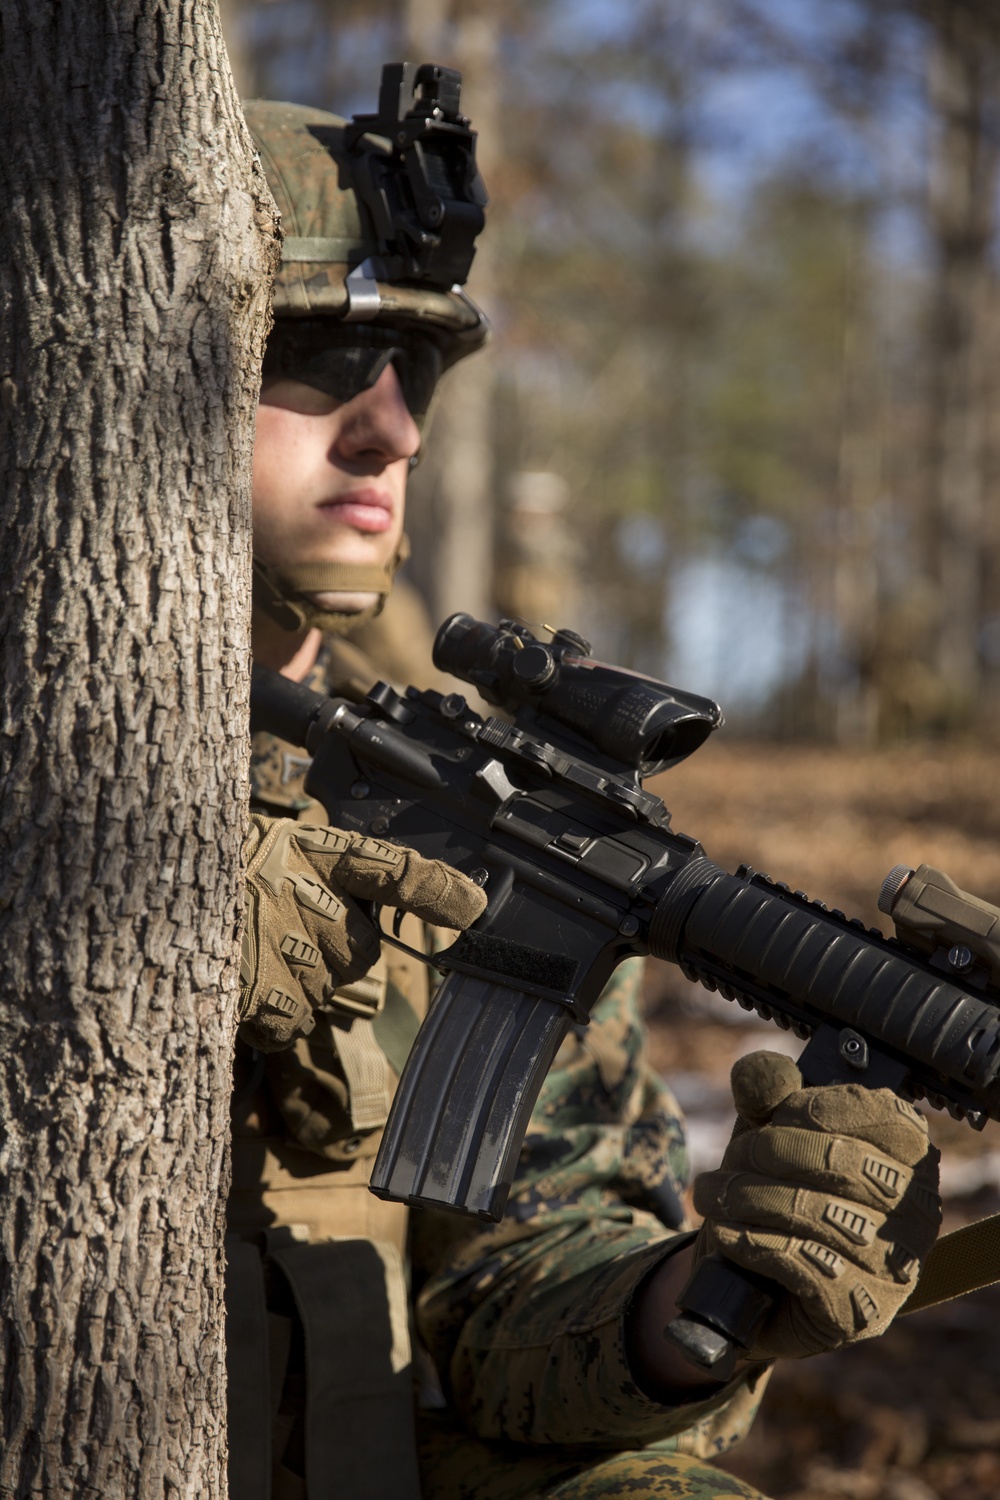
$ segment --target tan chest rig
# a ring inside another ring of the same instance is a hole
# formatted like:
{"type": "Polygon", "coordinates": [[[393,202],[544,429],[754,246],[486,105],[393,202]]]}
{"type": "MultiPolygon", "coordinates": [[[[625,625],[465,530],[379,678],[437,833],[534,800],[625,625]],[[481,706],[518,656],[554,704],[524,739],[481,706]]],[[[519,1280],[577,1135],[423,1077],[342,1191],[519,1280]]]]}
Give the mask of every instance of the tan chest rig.
{"type": "MultiPolygon", "coordinates": [[[[377,1201],[367,1190],[368,1176],[398,1077],[429,1000],[427,969],[395,950],[387,950],[374,970],[352,985],[337,990],[329,1010],[317,1016],[314,1031],[281,1053],[240,1056],[234,1110],[234,1174],[230,1226],[243,1234],[280,1223],[313,1240],[356,1232],[390,1240],[402,1251],[405,1238],[405,1209],[377,1201]]],[[[251,750],[251,796],[254,807],[274,815],[325,823],[326,811],[306,794],[304,782],[310,759],[300,749],[268,735],[255,735],[251,750]]],[[[327,638],[306,683],[315,689],[362,697],[378,675],[366,657],[343,640],[327,638]]],[[[409,916],[403,922],[410,944],[424,946],[423,927],[409,916]]]]}

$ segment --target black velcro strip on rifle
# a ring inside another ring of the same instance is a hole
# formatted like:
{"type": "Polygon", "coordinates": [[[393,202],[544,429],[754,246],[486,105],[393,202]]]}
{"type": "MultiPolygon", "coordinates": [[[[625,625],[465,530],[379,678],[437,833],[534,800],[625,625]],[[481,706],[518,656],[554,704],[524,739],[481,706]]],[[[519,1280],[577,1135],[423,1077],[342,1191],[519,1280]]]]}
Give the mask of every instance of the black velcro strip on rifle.
{"type": "Polygon", "coordinates": [[[488,932],[465,931],[453,945],[437,956],[435,961],[447,969],[450,958],[492,975],[563,993],[572,993],[579,964],[576,959],[527,946],[488,932]]]}

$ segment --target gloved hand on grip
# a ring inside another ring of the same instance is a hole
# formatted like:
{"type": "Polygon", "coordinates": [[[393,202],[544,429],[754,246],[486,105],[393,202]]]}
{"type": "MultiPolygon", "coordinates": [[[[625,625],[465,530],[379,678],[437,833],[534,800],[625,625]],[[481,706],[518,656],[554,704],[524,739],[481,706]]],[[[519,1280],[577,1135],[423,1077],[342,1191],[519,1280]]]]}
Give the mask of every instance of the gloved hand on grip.
{"type": "Polygon", "coordinates": [[[699,1175],[694,1184],[694,1205],[706,1220],[695,1246],[696,1257],[715,1252],[785,1287],[789,1295],[778,1298],[750,1352],[753,1358],[804,1357],[882,1333],[914,1288],[921,1266],[935,1239],[941,1216],[938,1182],[939,1151],[930,1143],[924,1116],[887,1089],[870,1090],[856,1083],[806,1088],[794,1062],[784,1055],[759,1051],[738,1061],[732,1071],[733,1093],[740,1118],[719,1170],[699,1175]]]}
{"type": "Polygon", "coordinates": [[[241,961],[240,1035],[262,1051],[277,1051],[313,1028],[312,1011],[338,987],[360,979],[378,960],[381,946],[374,926],[357,903],[359,899],[402,908],[431,924],[464,930],[486,906],[486,894],[468,878],[441,861],[427,859],[408,849],[360,834],[252,814],[247,846],[247,906],[241,961]]]}

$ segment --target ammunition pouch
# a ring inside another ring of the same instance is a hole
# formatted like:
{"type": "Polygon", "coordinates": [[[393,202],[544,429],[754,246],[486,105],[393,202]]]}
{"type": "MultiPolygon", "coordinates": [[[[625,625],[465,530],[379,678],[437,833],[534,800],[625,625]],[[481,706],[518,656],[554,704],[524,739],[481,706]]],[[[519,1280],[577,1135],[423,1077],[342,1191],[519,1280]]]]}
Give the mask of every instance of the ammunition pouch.
{"type": "Polygon", "coordinates": [[[395,1245],[352,1238],[311,1244],[296,1241],[293,1227],[265,1232],[263,1248],[230,1236],[227,1240],[226,1323],[229,1390],[229,1493],[232,1500],[287,1500],[297,1495],[320,1500],[349,1496],[362,1500],[419,1500],[406,1288],[402,1262],[395,1245]]]}

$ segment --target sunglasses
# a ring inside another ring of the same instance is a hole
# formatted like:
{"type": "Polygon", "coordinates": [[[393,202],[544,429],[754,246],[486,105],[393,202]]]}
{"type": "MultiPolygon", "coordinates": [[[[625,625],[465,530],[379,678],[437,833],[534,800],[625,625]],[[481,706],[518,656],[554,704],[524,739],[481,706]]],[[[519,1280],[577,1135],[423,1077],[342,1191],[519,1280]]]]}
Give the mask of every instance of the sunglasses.
{"type": "Polygon", "coordinates": [[[263,376],[296,380],[345,403],[373,386],[390,363],[394,365],[404,399],[413,418],[424,418],[443,368],[442,349],[427,332],[415,332],[374,324],[353,324],[343,328],[326,319],[284,320],[276,324],[268,339],[263,364],[263,376]]]}

